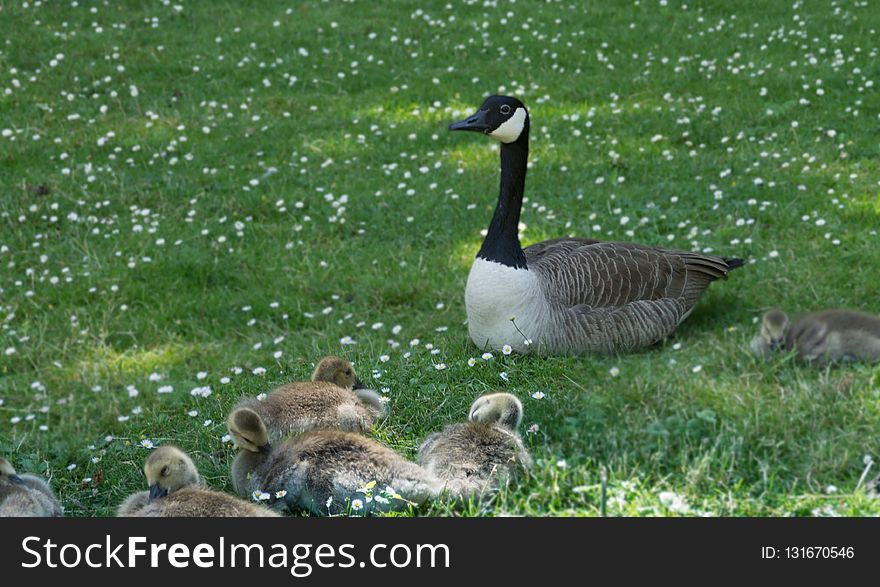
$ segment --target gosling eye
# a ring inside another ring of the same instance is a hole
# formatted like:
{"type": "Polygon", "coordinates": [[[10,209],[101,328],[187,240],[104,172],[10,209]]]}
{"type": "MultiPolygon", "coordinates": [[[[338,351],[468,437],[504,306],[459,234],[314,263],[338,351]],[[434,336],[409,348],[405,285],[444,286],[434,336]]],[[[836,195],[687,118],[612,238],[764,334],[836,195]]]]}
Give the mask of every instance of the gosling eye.
{"type": "Polygon", "coordinates": [[[347,376],[351,376],[352,374],[352,373],[351,369],[346,369],[345,374],[347,376]]]}
{"type": "Polygon", "coordinates": [[[167,465],[162,468],[162,469],[160,473],[162,477],[167,477],[170,473],[170,467],[167,465]]]}
{"type": "Polygon", "coordinates": [[[505,115],[509,114],[511,109],[511,107],[507,104],[502,104],[500,107],[500,112],[505,115]]]}

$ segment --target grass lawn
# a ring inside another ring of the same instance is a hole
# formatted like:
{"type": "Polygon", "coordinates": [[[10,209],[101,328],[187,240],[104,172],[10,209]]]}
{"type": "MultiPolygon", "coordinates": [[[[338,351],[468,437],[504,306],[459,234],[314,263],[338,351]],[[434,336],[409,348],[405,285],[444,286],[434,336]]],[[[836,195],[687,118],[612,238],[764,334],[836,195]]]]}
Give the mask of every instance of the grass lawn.
{"type": "Polygon", "coordinates": [[[761,311],[778,304],[793,313],[830,306],[878,312],[880,185],[880,13],[876,0],[547,2],[498,0],[302,2],[0,1],[0,449],[20,470],[49,474],[69,516],[111,515],[126,494],[146,487],[140,468],[151,444],[174,442],[191,453],[211,486],[231,491],[225,415],[239,397],[309,376],[314,362],[326,353],[344,356],[390,400],[390,416],[373,435],[411,458],[427,433],[466,416],[474,397],[491,390],[509,390],[525,402],[523,437],[538,462],[532,474],[485,505],[454,512],[440,503],[421,510],[427,515],[599,515],[601,470],[607,471],[609,515],[878,515],[880,504],[858,485],[868,462],[880,455],[880,369],[866,365],[822,370],[800,366],[785,357],[763,364],[747,350],[761,311]],[[673,338],[648,351],[621,357],[482,356],[467,336],[463,295],[468,269],[493,211],[498,187],[497,142],[446,131],[447,124],[471,113],[490,92],[518,95],[532,111],[532,141],[522,244],[568,234],[741,256],[748,264],[710,289],[673,338]]]}

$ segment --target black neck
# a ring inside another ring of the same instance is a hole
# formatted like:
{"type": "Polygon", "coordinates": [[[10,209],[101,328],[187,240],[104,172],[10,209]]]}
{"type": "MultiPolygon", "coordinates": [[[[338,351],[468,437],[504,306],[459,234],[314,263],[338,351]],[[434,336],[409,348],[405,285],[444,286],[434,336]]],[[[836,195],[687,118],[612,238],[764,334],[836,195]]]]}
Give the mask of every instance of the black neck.
{"type": "Polygon", "coordinates": [[[498,202],[485,239],[476,257],[516,268],[527,268],[526,257],[521,247],[518,235],[518,227],[524,191],[528,154],[528,127],[526,127],[518,139],[511,143],[501,143],[501,168],[500,191],[498,202]]]}

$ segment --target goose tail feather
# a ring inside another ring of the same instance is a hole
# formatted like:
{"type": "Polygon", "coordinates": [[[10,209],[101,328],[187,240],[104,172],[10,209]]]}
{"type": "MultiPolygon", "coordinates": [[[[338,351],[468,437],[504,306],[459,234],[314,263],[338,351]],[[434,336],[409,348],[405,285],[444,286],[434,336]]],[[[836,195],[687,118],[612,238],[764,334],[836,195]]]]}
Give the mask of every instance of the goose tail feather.
{"type": "Polygon", "coordinates": [[[745,264],[745,260],[738,258],[723,258],[723,259],[727,265],[727,270],[732,270],[741,267],[745,264]]]}

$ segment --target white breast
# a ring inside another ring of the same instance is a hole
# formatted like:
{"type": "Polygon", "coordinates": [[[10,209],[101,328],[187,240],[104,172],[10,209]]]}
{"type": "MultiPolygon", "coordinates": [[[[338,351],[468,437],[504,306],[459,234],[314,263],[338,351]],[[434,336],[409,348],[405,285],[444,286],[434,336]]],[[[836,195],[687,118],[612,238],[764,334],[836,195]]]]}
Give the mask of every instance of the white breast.
{"type": "Polygon", "coordinates": [[[546,303],[536,275],[527,269],[517,269],[495,262],[477,258],[472,265],[465,292],[465,296],[469,333],[474,343],[480,348],[500,349],[506,344],[519,352],[527,352],[530,348],[524,341],[529,338],[534,345],[539,342],[547,312],[546,303]]]}

